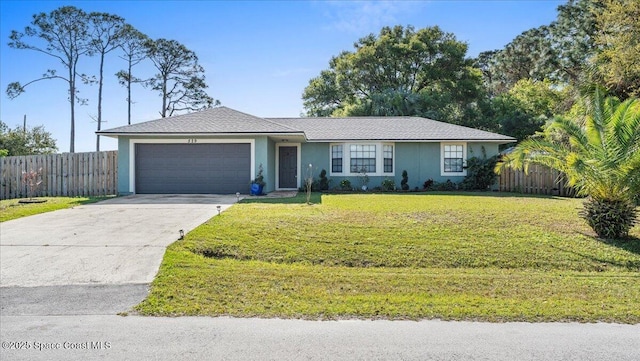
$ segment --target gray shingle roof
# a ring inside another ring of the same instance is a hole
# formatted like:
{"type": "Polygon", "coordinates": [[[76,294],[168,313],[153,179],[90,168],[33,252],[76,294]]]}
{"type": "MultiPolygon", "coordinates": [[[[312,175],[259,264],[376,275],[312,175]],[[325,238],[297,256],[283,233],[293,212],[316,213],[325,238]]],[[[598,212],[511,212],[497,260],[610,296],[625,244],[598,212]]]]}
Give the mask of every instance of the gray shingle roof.
{"type": "Polygon", "coordinates": [[[267,118],[273,121],[290,127],[303,130],[308,140],[313,141],[354,140],[364,140],[425,141],[448,140],[502,141],[506,143],[516,141],[512,137],[476,129],[419,117],[350,117],[348,118],[267,118]]]}
{"type": "Polygon", "coordinates": [[[514,138],[494,133],[419,117],[360,117],[338,118],[261,118],[224,107],[219,107],[198,112],[170,117],[104,130],[98,133],[110,136],[144,134],[162,135],[181,134],[303,134],[308,141],[378,140],[383,141],[422,141],[457,140],[494,141],[504,143],[515,142],[514,138]]]}
{"type": "Polygon", "coordinates": [[[244,113],[225,107],[218,107],[197,112],[169,117],[125,126],[100,131],[99,134],[107,135],[130,134],[193,134],[210,133],[215,134],[220,133],[224,134],[229,133],[293,133],[300,134],[300,131],[268,120],[244,113]]]}

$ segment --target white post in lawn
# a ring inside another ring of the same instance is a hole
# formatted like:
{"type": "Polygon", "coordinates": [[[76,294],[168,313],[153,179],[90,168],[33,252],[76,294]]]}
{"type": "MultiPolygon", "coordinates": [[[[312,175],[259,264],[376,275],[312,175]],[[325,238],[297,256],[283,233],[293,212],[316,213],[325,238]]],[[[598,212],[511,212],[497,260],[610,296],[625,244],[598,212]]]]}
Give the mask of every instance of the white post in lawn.
{"type": "Polygon", "coordinates": [[[308,166],[305,176],[306,196],[306,200],[307,204],[311,204],[310,200],[313,182],[313,167],[311,163],[308,166]]]}

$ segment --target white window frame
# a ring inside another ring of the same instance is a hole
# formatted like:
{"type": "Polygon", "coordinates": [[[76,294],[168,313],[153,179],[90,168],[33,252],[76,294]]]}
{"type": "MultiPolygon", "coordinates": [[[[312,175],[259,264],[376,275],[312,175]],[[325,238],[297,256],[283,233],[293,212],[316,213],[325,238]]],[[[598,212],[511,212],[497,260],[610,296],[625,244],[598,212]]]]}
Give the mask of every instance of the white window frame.
{"type": "Polygon", "coordinates": [[[357,176],[361,174],[357,172],[351,172],[350,166],[351,162],[351,158],[350,145],[374,145],[376,148],[376,172],[366,173],[370,176],[395,176],[395,167],[396,163],[395,159],[396,155],[396,148],[395,143],[385,142],[347,142],[343,143],[329,143],[329,171],[330,176],[341,176],[345,177],[350,176],[357,176]],[[332,162],[333,160],[332,147],[335,145],[342,145],[342,172],[333,172],[333,166],[332,162]],[[392,172],[384,172],[384,157],[383,146],[386,145],[392,146],[392,172]]]}
{"type": "Polygon", "coordinates": [[[384,142],[381,146],[381,154],[382,152],[381,160],[382,158],[381,165],[383,174],[395,174],[395,146],[391,144],[385,144],[384,142]],[[384,167],[385,167],[384,160],[388,158],[385,158],[385,149],[383,149],[387,146],[391,146],[391,163],[392,169],[391,167],[391,172],[385,172],[384,167]]]}
{"type": "Polygon", "coordinates": [[[440,160],[441,176],[467,176],[466,162],[467,164],[467,142],[447,142],[445,143],[441,143],[440,152],[440,160]],[[463,161],[463,168],[462,172],[445,172],[445,146],[462,146],[463,153],[462,157],[463,161]]]}
{"type": "Polygon", "coordinates": [[[329,173],[330,175],[334,174],[338,174],[340,175],[344,174],[345,165],[344,163],[345,155],[344,157],[345,151],[345,144],[339,143],[331,143],[329,147],[329,154],[330,152],[329,160],[330,158],[329,165],[329,173]],[[338,172],[334,172],[333,169],[333,161],[334,157],[333,148],[336,146],[342,147],[340,151],[342,155],[341,161],[342,160],[341,168],[342,170],[338,172]]]}
{"type": "Polygon", "coordinates": [[[348,164],[350,173],[354,174],[359,173],[374,174],[379,173],[379,158],[378,154],[380,150],[379,144],[349,144],[348,150],[349,154],[349,159],[348,164]],[[359,165],[354,165],[353,163],[359,160],[364,162],[359,165]],[[375,170],[366,171],[364,167],[370,168],[374,168],[375,170]],[[374,160],[372,164],[364,161],[374,160]],[[352,156],[356,153],[356,157],[352,156]]]}

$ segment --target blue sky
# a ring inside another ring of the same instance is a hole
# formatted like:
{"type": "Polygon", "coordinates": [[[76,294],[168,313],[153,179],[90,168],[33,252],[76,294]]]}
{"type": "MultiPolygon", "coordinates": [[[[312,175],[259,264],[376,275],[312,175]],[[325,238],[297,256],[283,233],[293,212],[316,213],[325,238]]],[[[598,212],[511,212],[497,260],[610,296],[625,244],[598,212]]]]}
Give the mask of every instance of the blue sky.
{"type": "MultiPolygon", "coordinates": [[[[557,6],[565,2],[553,0],[520,1],[210,1],[10,1],[0,0],[0,119],[11,127],[21,124],[26,113],[29,126],[43,125],[54,136],[61,152],[69,151],[69,108],[65,83],[59,80],[43,81],[29,86],[24,94],[13,100],[8,99],[5,92],[8,83],[15,81],[25,83],[40,76],[48,69],[63,69],[55,59],[33,51],[12,49],[7,46],[11,30],[21,31],[30,23],[33,14],[51,11],[61,6],[72,5],[89,12],[98,11],[116,14],[152,38],[175,39],[196,53],[205,69],[209,94],[226,106],[258,116],[271,117],[297,117],[303,112],[301,95],[309,80],[327,68],[330,58],[344,50],[352,50],[354,42],[365,35],[378,32],[382,26],[413,25],[416,29],[437,25],[469,45],[468,57],[473,57],[483,51],[501,48],[523,31],[549,23],[555,19],[557,6]]],[[[118,84],[114,74],[126,65],[115,53],[110,53],[105,70],[105,93],[103,99],[103,129],[126,125],[126,90],[118,84]]],[[[79,96],[90,99],[88,105],[76,107],[76,151],[94,151],[96,123],[92,120],[97,114],[97,86],[81,86],[79,96]]],[[[141,87],[133,89],[133,122],[158,119],[161,105],[159,95],[141,87]]],[[[97,58],[83,58],[79,65],[80,72],[98,74],[97,58]]],[[[140,77],[153,75],[153,70],[147,62],[134,69],[140,77]]],[[[102,137],[102,150],[117,149],[116,141],[102,137]]]]}

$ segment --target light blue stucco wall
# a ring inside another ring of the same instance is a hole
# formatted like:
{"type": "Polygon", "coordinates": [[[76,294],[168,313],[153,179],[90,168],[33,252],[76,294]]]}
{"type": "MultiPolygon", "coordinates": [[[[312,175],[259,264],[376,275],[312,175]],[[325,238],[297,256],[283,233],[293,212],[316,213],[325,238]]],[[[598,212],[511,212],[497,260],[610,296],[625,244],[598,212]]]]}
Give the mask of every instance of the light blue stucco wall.
{"type": "Polygon", "coordinates": [[[440,143],[396,143],[396,185],[400,187],[401,175],[403,170],[407,170],[410,190],[416,187],[421,189],[424,181],[431,178],[437,181],[443,181],[447,179],[441,179],[440,172],[440,143]]]}
{"type": "Polygon", "coordinates": [[[275,143],[272,139],[264,137],[267,142],[265,151],[267,155],[267,158],[265,170],[265,180],[267,184],[265,188],[265,192],[270,192],[276,189],[276,162],[275,158],[276,156],[275,143]]]}
{"type": "MultiPolygon", "coordinates": [[[[313,175],[315,179],[318,179],[320,173],[323,169],[326,170],[328,175],[330,171],[330,160],[329,143],[303,143],[301,146],[301,175],[304,180],[309,164],[311,164],[313,169],[313,175]]],[[[334,187],[334,184],[330,185],[334,187]]]]}
{"type": "MultiPolygon", "coordinates": [[[[402,178],[402,171],[407,169],[410,190],[416,187],[421,189],[424,182],[429,179],[439,182],[450,180],[455,183],[461,182],[465,176],[441,176],[441,143],[397,142],[395,146],[395,156],[394,176],[369,176],[369,188],[381,186],[382,181],[388,178],[392,178],[399,189],[402,178]]],[[[360,178],[356,176],[330,176],[330,152],[328,143],[307,143],[302,145],[302,166],[304,170],[310,162],[314,167],[314,177],[318,177],[321,170],[326,168],[331,188],[338,187],[342,179],[349,179],[353,187],[359,187],[361,182],[360,178]]],[[[474,156],[482,157],[482,147],[484,147],[488,157],[498,154],[498,143],[467,143],[467,159],[474,156]]]]}
{"type": "Polygon", "coordinates": [[[130,163],[129,159],[130,149],[130,143],[128,137],[119,137],[118,140],[118,195],[125,195],[130,194],[130,179],[129,175],[130,171],[130,163]]]}
{"type": "MultiPolygon", "coordinates": [[[[432,179],[437,182],[443,182],[450,180],[455,183],[461,182],[466,176],[441,176],[441,143],[396,143],[396,174],[395,181],[397,186],[400,187],[401,175],[403,170],[407,170],[410,189],[417,187],[421,189],[425,180],[432,179]]],[[[475,156],[482,157],[482,147],[484,147],[488,158],[498,153],[498,144],[494,143],[473,143],[469,142],[467,145],[467,159],[471,158],[475,156]]]]}
{"type": "MultiPolygon", "coordinates": [[[[443,182],[449,179],[453,182],[459,182],[463,180],[464,176],[441,176],[440,167],[440,155],[441,143],[436,143],[395,142],[394,167],[395,173],[393,177],[383,176],[370,176],[369,188],[379,187],[385,178],[393,178],[397,187],[400,187],[402,171],[407,169],[410,189],[421,188],[424,181],[430,178],[439,182],[443,182]]],[[[330,180],[330,188],[338,187],[342,179],[349,179],[354,187],[360,186],[360,179],[355,176],[347,177],[330,175],[330,143],[301,143],[300,176],[304,178],[306,170],[309,164],[313,164],[314,178],[318,178],[321,170],[325,169],[330,180]]],[[[225,137],[221,139],[253,139],[255,148],[254,161],[254,174],[257,174],[259,167],[262,163],[264,179],[266,183],[265,192],[275,191],[276,181],[276,142],[267,136],[241,137],[225,137]]],[[[118,140],[118,194],[130,194],[130,185],[130,137],[120,136],[118,140]]],[[[484,147],[488,157],[498,154],[498,143],[467,143],[467,159],[474,156],[482,157],[482,147],[484,147]]],[[[167,139],[184,139],[184,137],[168,137],[167,139]]]]}
{"type": "Polygon", "coordinates": [[[483,157],[482,148],[484,147],[486,154],[487,158],[491,157],[495,155],[499,154],[499,145],[495,143],[468,143],[469,148],[468,149],[467,159],[468,158],[476,157],[481,158],[483,157]]]}
{"type": "Polygon", "coordinates": [[[257,175],[262,164],[264,180],[266,184],[264,191],[266,192],[274,190],[274,181],[275,181],[273,169],[273,161],[274,157],[271,148],[273,148],[267,136],[259,136],[254,138],[255,142],[255,165],[254,174],[257,175]]]}

